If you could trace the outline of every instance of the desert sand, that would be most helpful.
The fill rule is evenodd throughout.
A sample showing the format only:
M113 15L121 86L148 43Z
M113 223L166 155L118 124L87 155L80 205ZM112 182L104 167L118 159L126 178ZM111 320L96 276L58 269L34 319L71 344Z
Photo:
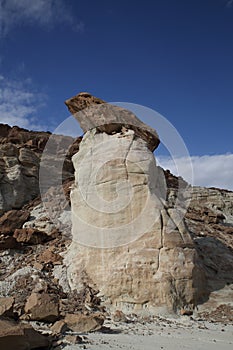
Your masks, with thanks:
M184 316L176 319L159 318L154 322L145 323L141 322L119 323L114 323L110 321L106 322L104 329L102 331L89 334L83 344L66 346L64 350L76 350L80 348L98 350L112 349L141 350L152 350L156 349L171 350L185 349L206 350L228 350L233 349L233 328L232 324L215 323L202 320L195 320L188 317Z

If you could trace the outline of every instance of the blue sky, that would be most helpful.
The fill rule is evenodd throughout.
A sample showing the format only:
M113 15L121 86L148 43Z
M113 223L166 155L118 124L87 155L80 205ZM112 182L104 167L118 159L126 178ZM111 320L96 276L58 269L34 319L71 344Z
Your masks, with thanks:
M233 147L232 140L233 118L233 0L166 0L122 1L100 0L96 1L62 0L0 0L0 122L35 129L52 130L69 116L63 101L81 91L87 91L107 101L121 101L139 104L153 109L160 113L171 122L183 138L194 163L195 184L233 188L232 174L233 170ZM165 166L175 170L167 156L165 149L161 146L157 153ZM185 169L185 160L181 160L181 167Z

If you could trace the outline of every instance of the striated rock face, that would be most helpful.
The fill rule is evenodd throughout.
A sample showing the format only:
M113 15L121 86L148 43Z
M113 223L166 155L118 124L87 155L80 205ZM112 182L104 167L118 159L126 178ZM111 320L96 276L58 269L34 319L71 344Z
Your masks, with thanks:
M156 131L152 128L141 121L130 111L117 106L110 105L102 100L93 96L87 92L81 93L64 102L70 111L78 121L84 132L86 132L95 128L100 132L104 132L108 134L116 133L121 131L122 127L129 129L134 130L135 134L144 140L147 144L149 149L153 152L158 146L160 141Z
M0 123L0 215L7 210L21 208L24 204L39 195L39 181L38 183L39 169L40 155L49 137L50 133L42 132L30 132L27 130L17 127L11 127Z
M113 134L101 133L96 129L86 132L80 145L79 152L72 158L75 169L75 183L71 193L72 221L72 230L73 240L66 257L69 281L72 289L78 289L87 284L99 289L101 298L110 309L120 309L126 312L145 313L172 312L187 305L196 305L204 293L204 285L205 279L202 268L198 265L198 256L192 238L183 221L181 212L173 207L169 209L165 206L166 194L165 180L156 164L154 156L148 148L147 142L132 129L125 128L119 132Z
M74 139L64 136L52 135L48 132L38 132L30 131L17 127L11 127L4 124L0 124L0 215L9 210L21 208L24 204L35 198L40 194L39 173L39 166L46 168L45 173L50 173L50 179L56 179L57 170L56 165L60 161L60 157L64 156L64 162L62 179L72 178L74 169L70 158L74 151L78 149L79 140L73 144ZM40 164L41 156L49 139L50 141L49 146L50 148L43 160L42 164ZM69 145L71 145L71 149L67 150ZM52 187L52 181L48 184Z
M224 222L222 223L233 225L233 193L230 191L213 188L209 188L193 187L192 194L192 201L191 206L194 208L207 207L210 211L207 213L203 213L207 216L211 217L211 212L213 213L213 217L216 217L215 223Z
M19 208L23 206L23 204L29 201L37 196L39 192L38 181L39 158L33 151L24 147L18 149L14 144L8 143L0 146L0 159L1 157L0 165L1 172L0 197L0 213L1 213L12 208Z
M233 192L218 189L194 187L190 204L185 221L194 240L195 245L199 255L199 260L203 267L206 277L206 283L205 287L209 297L205 299L205 303L199 307L200 312L204 312L205 317L209 312L212 317L218 319L222 312L222 317L228 318L227 313L224 317L224 312L233 307L233 241Z

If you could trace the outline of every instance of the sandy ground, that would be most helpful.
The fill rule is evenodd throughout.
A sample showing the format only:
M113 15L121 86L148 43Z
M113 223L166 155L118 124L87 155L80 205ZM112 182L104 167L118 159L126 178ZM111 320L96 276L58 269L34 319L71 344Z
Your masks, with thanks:
M213 323L205 321L195 321L185 316L177 320L171 319L160 319L153 323L141 323L137 322L125 323L119 323L115 324L111 322L107 322L103 331L88 334L88 341L81 345L65 346L64 350L76 350L80 349L101 350L127 349L134 350L153 350L157 349L170 350L186 349L205 350L228 350L233 349L233 326L219 323Z

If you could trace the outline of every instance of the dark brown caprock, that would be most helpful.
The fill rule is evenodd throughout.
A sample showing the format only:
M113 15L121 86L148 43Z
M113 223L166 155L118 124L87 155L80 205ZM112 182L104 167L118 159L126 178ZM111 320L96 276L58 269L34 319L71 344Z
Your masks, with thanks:
M91 129L96 128L100 132L105 132L109 134L120 132L123 127L134 130L136 135L146 141L149 149L153 152L159 145L160 141L156 130L144 123L139 119L130 111L126 109L106 103L105 101L93 96L87 92L82 92L77 95L65 101L65 103L71 113L72 113L79 123L84 133Z

